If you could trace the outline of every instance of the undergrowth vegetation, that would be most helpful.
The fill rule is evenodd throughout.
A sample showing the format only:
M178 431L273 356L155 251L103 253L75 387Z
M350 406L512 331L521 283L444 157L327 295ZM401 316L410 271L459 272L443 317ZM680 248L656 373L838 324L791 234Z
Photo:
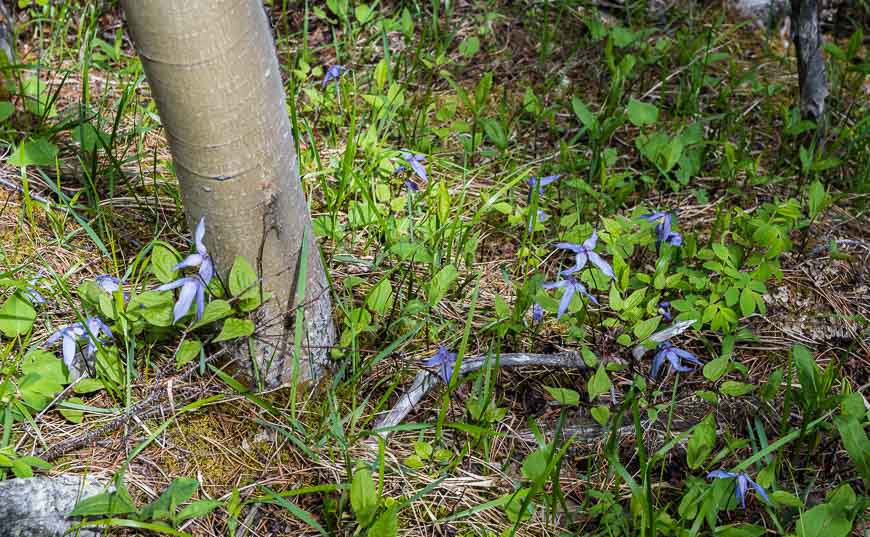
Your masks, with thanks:
M213 274L200 231L186 239L180 196L155 107L115 2L21 1L17 23L19 63L5 66L0 112L3 151L0 197L0 479L69 473L97 475L115 488L78 504L75 515L115 536L148 531L170 535L682 535L835 537L868 531L870 338L868 199L870 192L870 62L862 26L870 17L866 4L856 3L825 45L831 81L830 120L823 132L799 116L793 52L777 35L740 20L718 2L678 2L658 11L636 0L600 8L586 1L456 2L269 2L301 172L332 287L339 335L331 372L319 385L265 392L236 380L235 349L257 338L257 327L247 316L262 304L250 260L238 259L228 275ZM439 380L405 420L383 426L383 416L407 393L420 370ZM502 355L529 355L524 367L501 367Z

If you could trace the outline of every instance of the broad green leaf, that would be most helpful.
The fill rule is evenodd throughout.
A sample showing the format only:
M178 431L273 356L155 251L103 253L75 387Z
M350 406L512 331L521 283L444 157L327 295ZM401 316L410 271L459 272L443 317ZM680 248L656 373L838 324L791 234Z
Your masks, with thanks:
M571 406L575 406L579 404L580 398L579 394L575 391L570 389L549 387L545 386L545 390L549 393L550 396L563 405Z
M168 519L177 507L191 498L198 488L200 483L195 479L187 478L175 478L157 500L146 506L142 509L142 515L143 519L162 520Z
M429 286L429 302L430 306L434 306L444 298L452 284L454 283L458 276L458 271L454 265L448 264L441 269L433 278Z
M77 424L81 423L83 419L83 412L80 410L65 408L60 408L59 411L62 416L72 423ZM81 398L75 397L70 397L65 401L71 403L83 404L84 402Z
M790 507L803 507L803 502L798 497L793 494L783 490L778 490L770 493L770 497L773 502L779 505L782 505Z
M636 323L633 328L634 336L640 341L647 339L651 335L655 332L659 325L661 320L661 316L655 316L655 317Z
M587 384L587 389L589 396L589 400L591 401L610 390L611 386L611 382L603 365L600 365L596 372L589 380Z
M221 299L211 300L205 307L202 318L193 325L193 328L198 328L212 323L218 320L228 317L233 313L232 308L227 301Z
M176 353L175 358L177 367L182 367L199 356L202 345L198 339L186 339L179 347Z
M379 503L379 499L375 485L370 472L366 469L362 468L354 472L350 493L351 505L358 523L362 527L368 526L372 521L377 511Z
M254 332L255 326L253 321L248 319L229 318L224 321L223 329L213 341L214 342L226 341L239 338L249 336Z
M839 433L844 447L849 455L859 474L864 481L866 487L870 487L870 440L867 432L860 421L855 416L838 416L834 418L834 422Z
M27 299L21 296L19 292L14 292L6 301L0 310L0 332L11 339L25 334L29 332L36 317L36 311Z
M174 296L171 291L147 291L141 294L133 296L127 308L128 312L141 316L147 323L157 327L168 327L172 325L173 321L173 312Z
M474 36L469 36L462 41L459 45L458 49L460 53L466 58L470 58L478 52L480 48L480 41L478 37Z
M546 479L547 475L548 458L551 450L551 446L538 449L532 452L527 456L522 465L522 472L525 477L531 481L537 483L541 483Z
M165 284L174 280L178 277L178 273L174 268L179 261L179 257L175 251L162 244L157 243L154 247L151 254L151 271L154 275L161 283Z
M8 163L15 166L54 166L58 152L58 147L44 138L37 138L37 139L26 141L19 145L13 153L8 159Z
M7 101L0 101L0 123L5 121L12 116L15 111L15 107L11 102Z
M572 108L575 114L586 130L594 130L597 125L597 118L589 109L583 101L576 97L572 98Z
M627 109L629 121L636 126L640 127L655 124L658 118L658 108L654 105L642 102L632 98L629 103Z
M177 516L177 521L182 522L194 518L200 518L209 514L217 508L221 506L223 502L216 500L210 500L206 499L192 502L183 509Z
M34 349L27 353L24 357L21 363L21 370L24 375L35 373L52 382L59 385L67 383L67 378L62 361L56 357L53 353L40 349Z
M376 314L383 315L387 313L393 302L393 288L388 276L372 288L366 299L366 304L369 309Z
M723 356L710 361L704 365L703 372L704 377L713 382L718 380L728 371L730 363L730 358L727 356Z
M821 374L811 352L807 347L798 344L792 347L792 354L794 361L800 388L799 394L806 410L811 410L815 408L817 399L820 390L818 385Z
M593 418L597 423L603 427L606 427L611 413L609 407L602 405L591 408L590 412Z
M725 381L719 390L724 394L730 396L741 396L749 393L755 389L754 385L736 381Z
M258 278L256 272L247 260L241 257L236 257L230 273L228 283L230 292L233 297L240 297L243 299L256 298L258 293Z
M132 513L138 512L135 506L122 495L115 493L104 493L88 497L77 503L73 510L69 516L74 517L108 515L114 515Z
M796 531L797 537L846 537L851 532L852 526L851 522L840 509L828 503L815 506L802 514L796 525Z
M373 14L373 9L369 5L365 4L358 4L355 8L355 17L359 23L364 24L370 20Z
M809 215L811 219L815 219L820 213L824 207L827 194L824 186L820 181L816 180L810 186L808 194L808 203Z
M369 537L396 537L398 532L398 518L397 507L394 505L389 508L378 517L369 529L367 535Z
M86 394L91 393L105 389L105 386L101 380L87 377L81 379L75 384L74 391L77 394Z
M716 427L713 415L709 414L700 422L694 427L691 435L687 443L687 461L689 468L694 470L702 467L714 448L716 443Z

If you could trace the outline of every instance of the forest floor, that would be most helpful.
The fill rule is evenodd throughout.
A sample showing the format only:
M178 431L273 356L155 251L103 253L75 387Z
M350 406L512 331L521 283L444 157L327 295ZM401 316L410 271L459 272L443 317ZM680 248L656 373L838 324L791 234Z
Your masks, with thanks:
M133 299L161 283L157 249L183 255L191 249L169 151L146 81L115 2L30 4L17 17L19 60L0 99L3 159L0 165L0 286L6 311L32 319L3 327L0 367L0 478L28 473L13 461L39 455L32 472L90 474L126 487L138 510L114 513L107 536L154 530L173 535L351 535L368 526L368 535L661 535L867 534L870 475L867 390L870 383L870 58L861 28L870 13L862 3L826 27L830 120L822 137L799 115L794 51L776 30L767 31L714 2L678 2L651 13L639 2L411 2L357 4L331 0L289 10L278 1L270 11L304 183L333 291L338 332L334 371L314 389L252 392L221 371L233 367L215 338L220 322L184 331L156 324L135 335L113 317L114 343L107 343L97 381L71 383L58 347L44 344L57 329L98 312L113 312L113 302L87 286L101 273L118 277ZM434 387L400 426L376 428L439 346L468 359L489 356L483 368ZM666 362L658 376L651 369L655 348L639 358L631 351L672 322L696 321L671 341L705 364L679 374ZM159 515L144 508L179 478L196 479L200 513ZM496 367L502 354L576 352L583 367ZM559 278L576 256L554 244L585 242L597 231L596 251L614 274L591 259L574 281ZM767 502L749 489L745 510L734 500L734 481L706 477L718 468L748 473L771 496ZM565 288L543 287L553 281L583 283L585 290L564 301ZM640 215L670 212L668 234ZM408 154L423 155L426 181L415 175ZM557 174L559 178L537 191L527 181ZM323 83L329 66L343 65L342 76ZM30 309L28 288L46 300Z

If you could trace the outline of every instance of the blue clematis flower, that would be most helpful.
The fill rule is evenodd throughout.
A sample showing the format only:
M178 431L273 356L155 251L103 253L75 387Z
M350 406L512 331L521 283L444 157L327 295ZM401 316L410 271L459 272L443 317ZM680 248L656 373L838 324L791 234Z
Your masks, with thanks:
M344 66L337 64L329 67L327 70L322 82L322 87L326 87L329 83L335 80L337 81L347 70Z
M671 312L671 305L669 301L662 301L658 303L658 311L667 322L673 321L673 316Z
M768 495L764 488L750 478L747 474L742 472L738 473L719 470L711 471L707 476L708 479L731 479L736 478L735 494L737 501L741 503L741 507L745 509L746 491L747 493L749 485L755 490L757 494L763 498L765 502L770 503Z
M656 246L658 251L661 244L666 243L679 248L682 244L682 237L679 233L671 231L672 214L668 212L655 212L650 214L641 215L641 218L651 222L662 221L657 224L655 229L656 233Z
M555 175L547 176L541 178L533 177L529 178L526 182L533 190L536 186L540 195L543 195L545 187L553 183L561 178L560 174Z
M668 361L671 367L675 370L681 372L688 372L693 369L683 365L683 361L696 365L702 365L702 362L692 353L676 347L669 341L665 341L658 346L657 351L653 359L651 374L653 378L657 377L665 361Z
M425 160L425 156L421 154L416 154L408 152L402 152L402 158L406 161L413 171L424 183L428 182L428 177L426 169L423 163ZM403 172L407 169L405 166L400 166L396 168L395 173ZM418 188L414 190L420 190Z
M46 301L45 297L37 290L38 283L42 278L42 272L40 271L35 277L29 280L27 286L23 292L24 296L29 300L31 304L35 306L44 304Z
M97 348L96 339L101 333L107 338L99 341L105 343L112 339L113 335L109 327L98 316L87 318L84 324L78 322L59 329L46 340L45 345L49 346L62 339L63 359L68 369L72 370L74 365L75 357L79 344L83 341L87 343L84 354L89 358L93 356Z
M436 371L439 376L444 383L449 383L452 376L453 368L458 354L449 352L447 348L443 346L439 346L435 354L424 362L424 366L430 368L437 368Z
M121 290L121 283L118 278L107 274L103 274L95 277L95 281L99 287L108 293L112 294L117 291ZM129 293L125 291L123 297L125 301L129 299Z
M543 210L539 209L538 208L537 213L538 222L542 223L546 221L548 217L548 216ZM530 218L528 230L529 232L533 231L534 223Z
M537 323L542 322L545 313L543 309L539 304L535 303L531 309L531 316L533 321Z
M205 231L204 217L202 218L196 228L194 238L196 253L190 255L175 266L173 270L179 270L190 267L199 267L198 276L186 276L174 281L160 286L156 291L163 291L181 288L178 298L173 310L175 324L187 313L195 299L196 303L196 319L201 320L204 309L206 287L214 275L214 265L203 242Z
M610 278L614 279L614 274L611 266L598 255L594 250L597 243L597 232L593 231L592 236L581 244L576 244L564 242L557 243L555 247L558 249L565 249L576 253L576 263L574 267L560 272L564 275L570 275L580 270L586 265L587 261L591 262Z
M574 294L578 292L597 305L598 301L586 290L585 286L573 277L569 277L565 279L555 282L542 284L544 289L548 289L563 288L564 292L561 298L557 314L557 319L561 318L567 310Z

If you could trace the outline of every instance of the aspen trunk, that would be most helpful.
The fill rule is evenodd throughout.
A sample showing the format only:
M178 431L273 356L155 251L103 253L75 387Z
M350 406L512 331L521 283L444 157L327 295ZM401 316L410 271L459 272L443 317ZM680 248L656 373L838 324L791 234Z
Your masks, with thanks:
M273 296L258 312L256 359L259 375L270 388L293 379L293 324L298 319L297 310L304 310L305 335L298 379L316 379L326 362L335 337L328 284L311 229L310 214L299 177L296 156L276 52L262 4L256 0L122 0L129 27L168 138L190 228L204 215L206 223L206 244L224 281L236 256L245 257L261 275L263 291ZM293 304L302 238L310 242L307 279L303 309ZM247 347L239 355L249 356Z
M800 106L802 118L815 120L818 126L817 135L822 132L825 108L825 100L828 94L823 48L819 16L819 5L817 0L791 0L791 23L792 39L795 45L798 66L800 97Z

